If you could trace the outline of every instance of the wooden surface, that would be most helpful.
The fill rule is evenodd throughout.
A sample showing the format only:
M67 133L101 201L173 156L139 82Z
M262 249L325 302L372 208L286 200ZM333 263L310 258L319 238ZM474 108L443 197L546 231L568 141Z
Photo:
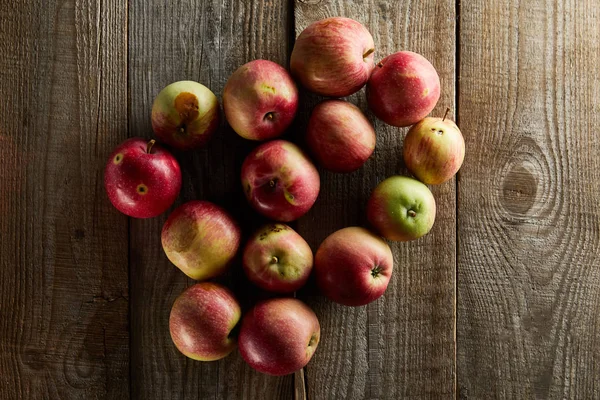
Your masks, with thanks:
M185 2L90 0L6 0L0 6L0 399L337 399L464 398L600 399L600 141L595 138L600 118L600 4L594 0L386 1L299 0L291 1L192 0ZM258 374L245 365L237 351L220 362L204 363L188 360L175 349L168 335L168 316L173 300L192 282L167 261L160 246L160 230L167 214L150 220L128 220L113 209L103 190L103 167L110 150L128 136L152 137L149 111L159 89L176 80L194 79L211 88L220 99L227 78L240 64L264 57L287 66L295 35L311 22L333 14L355 18L370 28L376 44L376 61L397 50L415 50L430 59L440 74L443 94L434 115L451 106L456 113L467 143L467 155L458 179L434 188L439 213L432 233L417 242L392 245L396 268L385 297L364 308L342 308L324 300L311 283L296 295L313 307L322 324L322 341L311 363L296 375L274 378ZM322 171L322 191L314 208L294 225L314 249L330 232L348 225L366 225L365 204L372 187L391 174L406 174L401 155L403 130L386 126L367 113L379 134L376 152L363 169L347 176ZM193 199L207 199L225 206L242 222L246 236L263 220L247 207L239 186L239 170L244 157L256 145L240 138L225 124L205 150L176 154L184 170L184 188L177 204ZM221 281L233 288L246 309L263 295L245 280L238 263ZM301 144L310 109L320 99L303 91L300 116L286 137ZM363 90L347 99L366 110Z
M390 243L394 256L394 271L385 296L365 307L351 308L335 304L309 289L300 294L315 310L322 323L322 342L312 361L307 367L308 395L309 399L452 398L454 391L454 329L455 211L455 185L454 180L433 189L437 204L437 221L431 233L422 239L409 243ZM356 19L365 25L374 38L376 62L391 53L401 50L412 50L422 54L431 61L439 73L442 85L442 96L434 113L442 115L446 107L454 108L455 0L430 2L380 1L346 1L336 0L322 3L295 1L295 26L297 35L312 22L331 16L344 16ZM354 173L345 175L326 172L320 168L322 185L318 201L308 214L297 222L299 231L315 249L327 235L346 226L366 225L366 203L374 187L388 176L407 173L402 160L402 142L406 130L388 126L368 112L364 89L348 99L363 109L374 124L377 134L377 145L373 156L364 167ZM422 29L435 24L436 29ZM310 106L303 117L307 118Z
M467 156L459 178L458 209L458 382L460 398L600 399L600 207L600 143L596 134L600 119L600 28L596 21L600 16L600 3L594 0L521 2L515 1L462 1L460 28L460 124L467 140Z
M7 0L0 7L0 354L0 399L126 398L129 392L129 336L127 327L128 283L127 218L114 212L105 197L102 170L111 149L127 137L126 56L126 11L118 1L33 1Z

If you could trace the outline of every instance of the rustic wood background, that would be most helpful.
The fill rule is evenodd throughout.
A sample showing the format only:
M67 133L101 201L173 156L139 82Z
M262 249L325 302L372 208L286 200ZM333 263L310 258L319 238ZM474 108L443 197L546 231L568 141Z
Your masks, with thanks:
M193 0L178 2L147 0L2 0L0 11L0 399L400 399L530 399L600 399L600 101L600 3L596 0L402 0L280 0ZM194 79L208 86L220 97L228 77L240 64L262 57L286 65L297 34L314 20L337 15L356 18L369 28L376 42L376 59L400 49L415 50L430 59L440 74L443 94L435 114L451 107L467 141L467 157L457 179L434 188L439 213L432 233L416 242L392 245L397 268L384 298L363 308L344 308L322 299L311 284L296 295L314 308L322 323L322 341L311 363L297 374L276 379L253 372L236 353L219 362L203 363L186 359L172 345L168 331L169 308L181 290L193 283L168 262L161 249L159 233L167 214L150 220L131 220L113 210L103 190L103 167L112 148L129 136L152 137L149 117L152 101L161 88L174 80ZM403 130L386 126L369 115L378 133L376 154L361 170L346 176L322 171L322 192L314 208L294 225L314 249L331 232L344 226L365 224L365 203L372 188L387 175L406 173L401 156ZM254 145L240 138L225 124L206 150L176 154L184 169L184 188L177 204L196 198L213 200L229 208L249 232L262 221L245 204L238 180L240 164ZM238 265L222 279L238 293L246 308L261 295L246 281ZM303 91L300 116L286 137L301 143L310 109L320 99ZM348 99L366 110L363 90Z

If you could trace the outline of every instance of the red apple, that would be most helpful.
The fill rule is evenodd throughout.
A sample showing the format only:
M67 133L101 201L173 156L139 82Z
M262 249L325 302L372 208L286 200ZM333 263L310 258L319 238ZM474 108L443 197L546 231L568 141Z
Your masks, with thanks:
M355 20L339 17L332 17L315 22L302 31L296 40L291 56L290 67L292 73L305 87L311 91L324 96L339 97L347 96L356 92L363 87L369 78L374 66L373 62L374 44L372 36L364 26Z
M280 136L291 124L295 116L298 106L298 90L288 71L276 63L266 60L254 60L238 68L229 79L224 89L223 96L223 103L226 119L235 132L244 138L254 140L265 140Z
M335 232L325 239L317 251L315 258L315 270L318 286L325 296L337 303L349 306L360 306L365 305L379 298L386 290L393 271L393 256L390 248L384 240L364 228L356 227L348 227Z
M316 168L300 148L290 142L282 140L275 140L261 145L247 156L242 166L241 179L245 194L250 204L255 210L269 218L279 221L287 222L295 220L305 214L312 206L316 200L320 187L320 178Z
M299 289L306 283L313 266L313 256L310 246L296 231L284 224L269 224L262 227L251 236L244 250L243 257L243 264L244 270L250 281L263 289L276 292L285 293L293 292Z
M174 203L180 191L182 181L180 167L174 156L153 140L148 141L141 138L131 138L119 145L110 156L105 168L104 181L105 189L112 204L121 212L131 217L140 218L154 217L164 212Z
M246 314L243 320L238 341L241 356L250 366L260 372L271 375L286 375L303 368L310 360L318 345L320 337L320 325L315 313L307 306L299 300L291 298L275 298L258 303L255 307Z
M408 51L400 51L385 58L375 67L367 85L367 100L370 108L377 117L390 125L401 127L408 126L416 123L425 117L433 110L440 96L440 81L436 70L428 60L419 54Z
M172 212L163 227L161 237L163 249L171 262L192 279L203 280L214 277L223 273L234 258L240 245L241 233L239 226L225 210L215 204L205 201L190 201L180 206Z
M179 81L169 85L160 92L154 101L151 115L152 127L157 137L162 141L180 150L187 150L201 147L207 143L219 126L219 103L213 92L202 84L192 81Z
M234 296L226 287L214 283L204 282L189 287L176 299L170 312L169 326L171 337L177 349L187 357L200 361L211 361L223 358L233 351L236 346L236 340L231 333L233 329L239 322L241 315L241 308Z
M367 206L367 217L372 226L385 238L394 241L407 241L416 239L428 233L434 224L436 212L435 200L430 190L422 183L415 179L402 176L393 176L384 180L373 190Z
M315 107L312 112L307 129L307 143L316 160L326 169L336 172L351 172L361 167L371 155L375 149L376 139L374 128L357 106L341 100L326 100Z
M403 151L405 163L411 173L424 183L429 184L440 184L451 179L461 167L465 154L465 142L459 129L454 122L445 118L426 118L413 126L408 132L404 141Z

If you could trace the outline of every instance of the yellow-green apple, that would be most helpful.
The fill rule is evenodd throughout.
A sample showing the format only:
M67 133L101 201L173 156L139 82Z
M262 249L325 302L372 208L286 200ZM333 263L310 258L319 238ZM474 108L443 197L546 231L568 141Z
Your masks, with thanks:
M110 156L105 168L104 181L105 189L112 204L121 212L131 217L140 218L154 217L166 211L175 201L180 191L182 180L180 167L174 156L153 140L147 141L141 138L131 138L120 144Z
M317 169L300 148L290 142L282 140L275 140L262 144L247 156L242 165L241 178L244 192L251 206L257 211L265 216L274 220L285 222L293 221L305 214L312 206L316 200L320 187L320 179Z
M241 233L239 226L229 214L222 208L208 201L190 201L180 206L171 213L163 227L161 235L162 246L169 260L190 278L198 280L203 280L217 276L224 272L234 258L240 245Z
M201 147L207 143L219 126L219 103L213 92L202 84L192 81L177 81L165 87L154 100L151 116L152 127L158 139L180 150L187 150Z
M370 108L377 117L390 125L401 127L412 125L424 118L433 110L440 96L440 82L438 74L432 64L420 54L408 51L401 51L386 57L376 65L367 84L367 100Z
M238 68L230 77L224 89L223 96L223 103L225 115L229 124L241 137L252 140L264 140L274 138L281 135L290 125L295 117L298 106L298 90L292 78L286 69L271 61L265 60L254 60Z
M369 78L374 66L373 60L374 46L373 38L367 29L359 22L348 18L336 17L331 17L313 23L303 30L296 40L291 56L290 67L292 74L308 89L313 92L324 96L337 97L347 96L357 91L363 87Z
M316 315L309 307L299 300L292 298L274 298L259 303L244 316L241 327L238 342L241 356L251 367L262 373L279 376L292 373L304 367L310 360L318 345L320 337L320 326Z
M270 291L284 293L294 292L299 289L306 283L313 266L313 256L311 248L301 236L290 227L284 224L277 223L264 225L249 238L243 253L243 267L248 279L261 288Z
M404 140L403 153L406 166L413 175L426 184L441 184L451 179L461 167L465 154L465 143L462 135L457 125L452 120L445 118L426 118L411 127Z
M395 241L407 241L416 239L428 233L434 224L436 212L436 204L432 193L424 184L415 179L402 176L392 176L381 182L373 191L367 204L367 218L372 225L384 238Z
M391 277L393 269L393 256L390 248L387 243L378 236L363 228L357 227L347 227L333 233L324 240L317 251L315 258L315 273L318 285L322 293L332 301L349 306L360 306L365 305L379 298L385 292Z
M200 361L214 361L225 357L235 349L237 343L232 331L241 318L241 308L233 294L225 287L215 283L203 282L194 285L188 288L177 298L172 307L169 321L169 325L171 337L177 349L187 357Z
M339 100L327 100L317 105L313 110L310 117L307 130L306 140L311 152L318 163L327 169L336 172L351 172L361 167L371 155L375 149L376 139L374 128L358 107L345 101Z

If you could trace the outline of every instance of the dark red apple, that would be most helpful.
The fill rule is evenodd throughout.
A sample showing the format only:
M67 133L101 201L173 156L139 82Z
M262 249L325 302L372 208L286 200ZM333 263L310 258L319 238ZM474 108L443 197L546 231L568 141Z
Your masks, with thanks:
M254 209L267 217L278 221L287 222L295 220L305 214L312 206L316 200L320 187L320 179L317 169L300 148L290 142L282 140L276 140L262 144L247 156L242 166L241 178L244 191L249 202Z
M222 208L208 201L190 201L180 206L172 212L162 228L161 240L164 251L171 262L192 279L202 280L214 277L221 274L229 267L237 252L241 239L241 230L233 218Z
M350 103L340 100L326 100L315 107L311 114L308 126L306 139L311 152L318 163L327 169L336 172L351 172L361 167L368 159L375 149L376 137L374 128L358 107Z
M440 82L439 77L435 69L427 59L416 53L408 51L401 51L388 56L376 65L367 84L367 100L370 108L378 118L390 125L401 127L413 125L424 118L433 110L440 96Z
M205 282L190 286L175 300L170 314L169 325L171 337L177 349L187 357L200 361L211 361L223 358L233 351L237 343L232 331L239 321L241 316L241 308L233 294L225 287L215 283Z
M309 90L320 95L334 97L344 97L356 92L363 87L369 78L374 66L373 62L374 44L372 36L366 28L359 22L348 18L334 17L317 21L307 27L297 38L291 55L290 66L293 75Z
M298 106L298 90L292 78L286 69L271 61L265 60L254 60L238 68L230 77L224 89L223 96L223 103L226 119L235 132L244 138L254 140L262 140L271 139L281 135L290 125L295 117Z
M349 306L360 306L365 305L379 298L386 290L393 271L393 256L390 248L384 240L364 228L354 227L348 227L335 232L325 239L317 251L315 258L315 270L318 286L325 296L337 303Z
M250 281L263 289L276 292L285 293L293 292L299 289L306 283L313 266L313 256L311 248L301 236L290 227L284 224L267 224L255 232L248 241L244 250L243 259L244 270Z
M182 182L180 166L174 156L153 140L147 141L141 138L131 138L119 145L112 153L105 167L104 181L105 189L112 204L121 212L131 217L140 218L154 217L166 211L175 201L180 191Z
M315 313L305 304L295 298L276 298L261 302L248 312L243 319L238 341L241 356L251 367L262 373L279 376L290 374L304 367L310 360L318 345L320 337L320 325Z

